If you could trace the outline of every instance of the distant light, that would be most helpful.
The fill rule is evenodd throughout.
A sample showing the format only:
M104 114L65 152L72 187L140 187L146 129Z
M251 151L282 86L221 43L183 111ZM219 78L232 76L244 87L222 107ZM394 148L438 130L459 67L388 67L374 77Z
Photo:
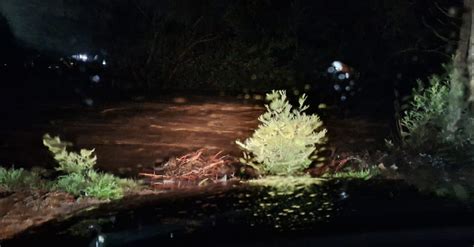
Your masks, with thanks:
M346 101L347 99L348 98L344 95L343 96L342 95L340 99L342 100L340 101Z
M448 13L450 17L454 17L458 16L458 8L454 7L450 7L448 11Z
M84 98L84 102L83 100L84 104L86 104L88 106L93 106L94 105L94 101L90 98L86 98L85 100Z
M347 193L343 191L343 192L340 193L340 198L343 199L347 199L349 196Z
M334 88L336 91L340 91L341 89L340 85L339 84L335 84L334 87Z
M337 71L342 71L343 69L343 64L339 61L334 61L332 64L332 65L335 69Z
M102 64L103 66L107 66L107 63L105 59L103 61L102 59Z
M75 54L77 55L72 55L71 57L76 60L78 61L87 62L89 60L89 56L86 54Z
M90 79L92 82L99 83L101 79L99 75L95 75L90 78Z
M351 87L350 86L346 86L345 89L346 91L350 91L351 89Z
M105 242L105 238L102 234L100 235L99 235L97 240L98 240L99 243L104 243Z

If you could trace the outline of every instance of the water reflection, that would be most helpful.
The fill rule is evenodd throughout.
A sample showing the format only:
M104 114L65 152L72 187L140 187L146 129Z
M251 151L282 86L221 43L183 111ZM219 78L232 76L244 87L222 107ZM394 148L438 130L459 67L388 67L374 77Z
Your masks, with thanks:
M79 246L155 246L158 242L163 245L177 243L194 243L199 240L201 244L224 245L218 241L248 241L255 239L283 236L293 233L309 233L314 237L329 232L336 233L358 229L383 229L393 227L400 227L408 223L412 228L414 224L440 226L454 220L467 219L472 215L472 210L461 205L455 206L452 200L446 200L419 193L415 187L396 181L333 180L323 181L311 180L310 185L282 187L242 184L232 184L164 194L153 196L127 198L78 215L65 220L60 220L43 226L18 238L15 243L42 243L54 239L58 244L62 241Z
M318 222L327 222L338 210L336 203L337 199L333 193L328 193L327 190L319 185L312 185L309 187L301 187L284 191L269 187L260 190L257 195L245 194L240 194L239 204L234 204L235 207L247 206L243 209L254 216L249 224L252 226L269 226L282 231L292 231L302 229Z

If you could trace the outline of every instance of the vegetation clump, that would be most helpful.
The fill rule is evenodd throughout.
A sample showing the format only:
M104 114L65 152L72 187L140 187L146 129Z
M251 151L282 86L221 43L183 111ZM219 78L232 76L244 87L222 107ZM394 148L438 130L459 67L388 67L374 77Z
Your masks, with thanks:
M61 141L59 137L52 137L47 133L43 138L43 143L49 150L54 156L54 158L59 166L55 169L68 174L77 173L75 174L81 173L93 169L94 165L95 165L97 160L97 156L93 155L95 149L89 150L85 149L81 149L80 153L72 152L68 152L67 149L68 146L72 146L72 144L65 142Z
M43 180L40 175L37 171L27 171L22 168L18 169L12 168L7 169L7 168L0 167L0 189L10 191L14 191L24 189L46 189L50 187L50 184Z
M318 160L318 151L320 151L320 146L326 143L326 129L321 128L323 124L318 115L308 115L304 112L308 107L305 103L307 97L304 95L299 98L299 105L296 109L290 104L286 96L286 92L282 90L278 91L274 90L265 97L271 103L266 105L267 112L258 118L261 123L252 136L243 142L235 141L244 151L244 157L241 162L254 166L262 173L268 175L296 175L301 174L316 160Z
M72 152L68 152L66 147L71 145L61 141L59 137L52 137L47 133L43 138L43 143L54 156L54 158L59 166L55 169L64 173L59 177L55 184L55 188L62 190L77 196L89 196L101 199L118 199L124 196L124 190L136 186L136 183L130 180L121 179L110 174L102 173L93 170L98 157L94 154L94 150L81 149L79 153Z
M433 135L433 131L438 132L444 127L441 122L445 116L447 108L449 93L449 83L445 78L435 75L429 79L430 86L424 88L421 81L418 81L418 87L413 90L413 97L409 105L409 110L405 111L401 121L401 133L402 139L405 145L415 149L421 148L429 142L433 143L437 143L438 135Z
M400 120L402 144L411 150L436 154L441 152L448 153L456 152L457 155L461 153L468 154L473 152L471 150L474 143L474 117L470 109L470 104L465 98L465 86L464 78L459 71L453 66L445 66L446 72L443 76L435 75L429 78L429 85L423 88L421 80L418 82L419 86L413 90L413 97L409 104L409 109L404 112L404 116Z

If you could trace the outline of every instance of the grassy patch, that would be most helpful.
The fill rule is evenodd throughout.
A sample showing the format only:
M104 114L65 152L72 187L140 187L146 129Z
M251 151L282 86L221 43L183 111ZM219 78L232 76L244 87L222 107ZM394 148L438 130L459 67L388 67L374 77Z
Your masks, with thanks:
M22 168L18 169L11 168L7 169L7 168L0 167L0 188L4 190L13 191L25 189L47 189L51 188L51 183L42 179L39 173L31 171L27 171Z

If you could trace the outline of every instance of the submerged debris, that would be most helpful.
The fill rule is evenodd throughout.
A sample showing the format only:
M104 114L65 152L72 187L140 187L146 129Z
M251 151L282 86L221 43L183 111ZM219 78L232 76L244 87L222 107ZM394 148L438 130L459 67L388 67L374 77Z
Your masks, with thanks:
M208 183L217 183L224 182L235 177L238 173L242 173L243 166L239 163L237 159L228 155L223 155L221 151L215 154L211 154L205 149L201 149L177 158L173 158L169 160L161 166L156 168L151 171L146 171L140 174L140 176L146 177L149 184L156 187L162 187L165 185L177 186L186 185L204 185Z

